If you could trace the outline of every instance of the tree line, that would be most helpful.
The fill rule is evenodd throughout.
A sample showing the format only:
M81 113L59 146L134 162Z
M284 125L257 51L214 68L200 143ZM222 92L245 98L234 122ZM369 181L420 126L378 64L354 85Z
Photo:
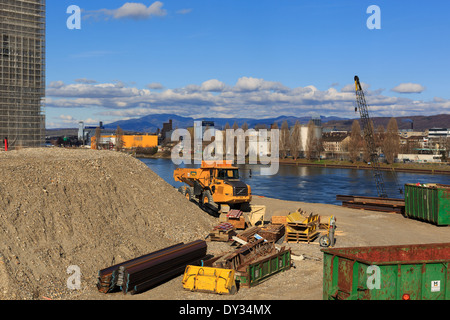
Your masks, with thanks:
M387 163L393 163L400 151L400 137L398 133L398 125L395 118L391 118L388 123L386 131L382 125L380 125L375 130L373 126L373 122L370 122L371 128L374 133L374 142L378 154L384 154ZM360 160L362 153L362 160L366 162L370 161L371 157L368 146L367 141L364 137L359 121L354 120L351 129L350 138L344 148L348 151L349 159L352 163Z

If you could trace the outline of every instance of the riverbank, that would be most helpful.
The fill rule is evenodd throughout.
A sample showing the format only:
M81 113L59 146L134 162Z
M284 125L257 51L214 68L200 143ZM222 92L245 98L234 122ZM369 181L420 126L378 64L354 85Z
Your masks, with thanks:
M62 300L232 300L237 302L245 300L322 300L323 254L318 243L282 243L298 257L303 256L304 260L294 260L295 267L274 276L253 288L240 288L236 295L224 296L183 290L181 275L139 295L124 295L120 292L109 294L100 294L96 286L98 271L114 264L181 242L187 242L205 238L220 221L202 211L140 161L122 153L107 151L68 149L24 149L0 154L0 173L4 178L0 183L0 224L2 228L0 235L0 299ZM265 221L270 222L273 215L285 215L298 209L324 216L334 215L337 219L336 247L369 246L450 242L449 227L439 227L394 214L356 210L335 205L279 200L280 194L274 187L272 199L255 195L251 204L266 206ZM69 276L66 271L68 266L79 266L82 275L79 289L73 290L66 287ZM235 249L230 242L210 241L208 245L208 254L217 255Z
M450 175L450 164L426 163L396 163L392 164L380 164L380 170L384 171L418 173ZM295 160L291 159L279 159L280 166L281 165L308 166L330 168L339 168L363 170L372 170L372 166L363 162L359 162L353 163L349 161L327 160L313 160L299 159ZM164 152L159 152L153 155L134 155L138 158L159 159L171 159L170 153Z

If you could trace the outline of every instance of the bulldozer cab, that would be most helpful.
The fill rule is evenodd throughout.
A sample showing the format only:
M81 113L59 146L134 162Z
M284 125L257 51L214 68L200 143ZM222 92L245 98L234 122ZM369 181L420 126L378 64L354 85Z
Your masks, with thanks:
M216 178L222 180L239 180L239 171L240 170L232 168L234 169L217 169L217 173Z

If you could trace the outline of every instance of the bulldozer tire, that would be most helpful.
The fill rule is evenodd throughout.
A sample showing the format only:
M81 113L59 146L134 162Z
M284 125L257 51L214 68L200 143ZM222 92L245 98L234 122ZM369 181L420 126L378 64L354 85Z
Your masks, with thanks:
M186 193L186 186L182 186L178 188L178 192L179 192L183 195L187 194Z
M218 207L218 206L214 201L211 192L209 190L205 190L202 194L202 203L204 204L208 204L214 207Z
M186 187L185 197L190 201L192 201L194 197L194 192L193 188L189 187Z
M239 210L243 211L244 212L250 212L251 210L251 208L250 203L243 203L239 205Z

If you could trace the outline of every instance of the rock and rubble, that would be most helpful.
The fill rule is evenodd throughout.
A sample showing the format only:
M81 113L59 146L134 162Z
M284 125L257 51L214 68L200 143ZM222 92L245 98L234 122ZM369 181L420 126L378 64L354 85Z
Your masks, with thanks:
M124 295L120 292L104 295L96 289L98 270L181 242L188 242L205 238L218 221L191 203L138 159L118 152L75 149L46 148L42 149L24 149L0 154L0 299L152 300L322 300L323 255L319 243L282 243L301 259L294 260L294 268L277 274L253 288L242 288L234 295L226 296L182 290L181 275L139 295ZM301 209L324 216L334 215L337 220L336 247L369 246L450 242L449 226L441 227L404 217L398 214L358 210L332 205L287 201L253 195L252 204L266 206L266 221L270 221L272 215L281 215ZM231 250L230 242L211 242L207 243L209 254L215 255ZM68 280L77 266L81 274L81 286L73 291L68 286Z
M74 149L26 149L0 153L0 246L0 299L13 299L68 298L75 292L67 289L66 282L70 275L66 272L69 266L78 266L84 282L95 287L98 269L177 243L203 239L214 223L214 219L202 211L194 203L189 203L172 187L140 161L128 155L116 152Z

